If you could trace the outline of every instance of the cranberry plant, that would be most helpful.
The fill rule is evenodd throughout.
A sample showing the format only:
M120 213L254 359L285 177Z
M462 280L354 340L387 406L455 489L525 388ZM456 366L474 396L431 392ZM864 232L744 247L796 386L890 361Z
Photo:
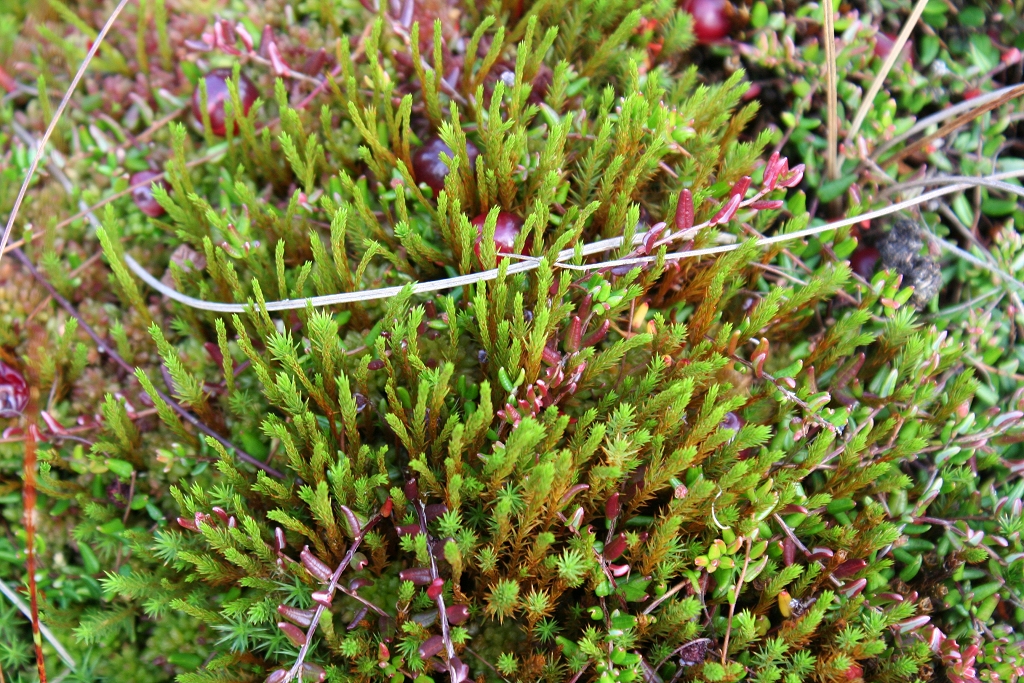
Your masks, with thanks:
M141 10L137 42L114 36L100 68L116 73L129 56L153 74L178 56L173 115L153 133L148 155L99 153L124 195L107 203L93 225L25 244L27 253L75 314L3 330L4 351L6 448L17 448L35 414L42 437L38 490L53 519L42 519L44 618L72 642L80 676L183 681L710 681L854 681L977 680L979 661L993 678L1013 676L1019 606L1021 396L1012 370L985 396L979 333L947 325L946 291L986 274L939 261L909 227L883 235L842 227L764 245L759 237L802 232L822 205L861 185L823 182L814 127L797 125L788 137L766 125L743 71L709 76L697 67L749 21L761 34L741 54L759 68L779 68L781 15L758 16L724 2L582 3L372 3L299 4L267 20L231 8L202 27L175 22L170 46L163 2ZM84 245L105 256L111 287L67 267ZM999 258L1014 266L1021 249L1011 225ZM310 298L366 291L341 304L314 306ZM104 358L89 355L85 325L105 342ZM23 652L0 650L0 665L25 668ZM163 277L154 293L133 265ZM466 276L431 293L415 284ZM1017 330L1009 323L997 339L1014 349ZM973 328L997 327L981 312Z

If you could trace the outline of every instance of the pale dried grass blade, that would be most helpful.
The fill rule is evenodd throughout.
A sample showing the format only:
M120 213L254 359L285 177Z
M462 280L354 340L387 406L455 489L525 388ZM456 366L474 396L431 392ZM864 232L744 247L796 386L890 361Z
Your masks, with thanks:
M830 180L838 179L840 172L838 158L838 131L839 127L838 110L838 80L833 0L825 0L823 6L824 19L823 32L823 39L825 47L827 102L827 113L828 117L827 128L827 145L826 172Z
M48 141L52 135L81 79L99 48L121 12L130 0L120 0L94 41L63 97L35 151L32 161L24 179L0 240L0 259L2 259L16 219L29 187L37 169Z
M43 636L50 644L64 663L73 671L77 668L77 663L71 655L46 625L41 623L40 630ZM4 595L26 618L31 619L31 611L29 607L14 590L4 581L0 578L0 594Z
M1006 102L1024 93L1024 85L1019 85L1011 92L1006 94L999 98L978 106L947 123L934 132L923 137L884 160L885 165L897 162L923 148L933 140L945 137L959 128L969 123L980 116L1001 106Z
M874 99L880 90L886 77L895 64L929 0L918 0L896 40L890 52L865 95L857 112L852 125L845 139L845 144L851 145L873 104Z
M967 111L984 106L994 101L999 100L1003 103L1024 93L1024 85L1017 84L999 89L959 103L935 113L919 121L906 131L890 140L873 152L870 157L874 160L878 159L894 146L934 125L939 124L948 119Z

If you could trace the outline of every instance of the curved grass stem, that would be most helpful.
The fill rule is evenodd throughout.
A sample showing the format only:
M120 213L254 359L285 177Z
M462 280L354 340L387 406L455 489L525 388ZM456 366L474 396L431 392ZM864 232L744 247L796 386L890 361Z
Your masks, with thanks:
M0 241L0 260L2 258L20 208L43 155L47 143L57 126L74 92L93 58L103 43L106 36L124 8L128 4L128 0L120 0L94 41L67 89L44 134L37 144L29 169L26 174L10 214Z
M265 307L268 312L303 309L308 305L318 307L391 298L400 294L408 287L415 294L433 292L498 279L499 269L493 269L460 276L427 282L411 282L406 285L317 296L304 299L290 299L267 302ZM767 246L812 236L865 221L881 218L993 180L1020 177L1024 176L1024 171L1016 171L985 178L967 179L876 210L802 230L756 240L757 246ZM566 262L577 254L573 249L566 249L556 255L542 258L519 255L522 260L507 267L506 273L510 275L536 269L544 259L554 267L573 270L590 271L623 266L641 266L656 263L658 256L642 256L578 265ZM206 301L183 294L159 281L130 256L125 254L125 262L134 273L153 289L173 300L197 309L225 313L245 313L250 305ZM726 253L740 248L739 243L670 253L663 258L668 261ZM581 250L583 257L620 247L624 238L617 237L598 241L584 246ZM681 238L710 225L709 222L687 231L669 236L662 243ZM1024 285L1012 279L1006 280L1007 286L1024 291ZM647 232L634 236L633 244L640 244ZM989 263L978 267L995 272Z

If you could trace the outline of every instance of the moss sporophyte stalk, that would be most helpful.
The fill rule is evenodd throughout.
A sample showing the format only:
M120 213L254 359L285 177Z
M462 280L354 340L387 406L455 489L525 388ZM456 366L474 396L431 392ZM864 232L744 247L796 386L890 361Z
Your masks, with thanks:
M985 100L998 125L967 105L948 115L973 132L914 125L922 78L911 58L829 172L822 168L828 128L822 31L835 24L842 109L855 111L879 61L870 15L844 6L826 23L822 6L727 2L321 2L221 6L220 16L155 0L136 5L103 44L30 193L11 254L0 261L0 419L0 495L10 533L0 535L3 586L21 581L27 542L33 543L41 660L75 678L193 683L323 681L816 683L1017 680L1023 577L1019 293L1024 247L1015 228L1015 157L998 170L984 159L1013 154L1011 100ZM45 8L26 20L46 46L14 61L38 67L40 88L4 87L9 48L25 49L0 17L0 126L36 139L50 81L85 55ZM935 18L949 13L928 3L916 58L932 43L978 62L959 78L1009 78L1016 63L996 28L969 38ZM11 680L34 680L30 623L0 603L0 671ZM5 137L0 172L15 184L31 162ZM967 170L934 190L913 184L956 162ZM77 10L52 2L54 16L87 32ZM955 2L962 22L975 21L968 5Z

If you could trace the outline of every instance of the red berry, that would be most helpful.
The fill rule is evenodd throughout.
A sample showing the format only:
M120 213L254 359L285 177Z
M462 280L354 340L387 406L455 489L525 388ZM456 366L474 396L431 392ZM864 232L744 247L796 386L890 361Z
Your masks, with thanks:
M18 371L0 361L0 417L11 418L20 416L26 408L29 398L29 390L26 381Z
M851 270L866 280L870 280L874 273L876 266L881 256L879 251L874 246L862 245L855 250L850 257Z
M204 78L207 91L207 109L210 118L211 130L215 135L222 136L226 135L225 110L225 101L231 99L227 84L232 75L232 70L227 68L220 68L210 71ZM243 75L239 75L238 92L243 110L242 114L235 113L236 117L247 114L253 105L258 96L258 91L256 85ZM198 86L194 92L192 100L193 114L202 125L202 106L200 90Z
M439 158L442 152L454 160L455 154L451 148L438 137L431 137L415 152L412 159L414 175L417 181L425 183L437 193L443 189L445 178L448 174L450 168ZM475 162L479 154L478 148L471 142L467 140L466 151L471 169L475 169Z
M131 191L132 199L143 213L151 217L161 217L165 212L164 208L158 203L153 194L152 185L158 184L167 189L168 185L162 178L160 173L153 171L142 171L134 174L130 177L129 184L133 186L144 183Z
M682 10L692 15L693 19L693 31L698 41L702 43L708 43L720 40L728 36L731 27L727 11L727 0L684 0L681 6Z
M524 223L523 219L512 213L502 211L498 214L495 226L494 241L496 252L500 254L513 253L516 240ZM472 220L472 225L478 229L478 237L474 246L475 254L480 258L480 242L482 238L484 226L487 218L487 214L481 214ZM524 249L529 250L530 243L528 239Z

